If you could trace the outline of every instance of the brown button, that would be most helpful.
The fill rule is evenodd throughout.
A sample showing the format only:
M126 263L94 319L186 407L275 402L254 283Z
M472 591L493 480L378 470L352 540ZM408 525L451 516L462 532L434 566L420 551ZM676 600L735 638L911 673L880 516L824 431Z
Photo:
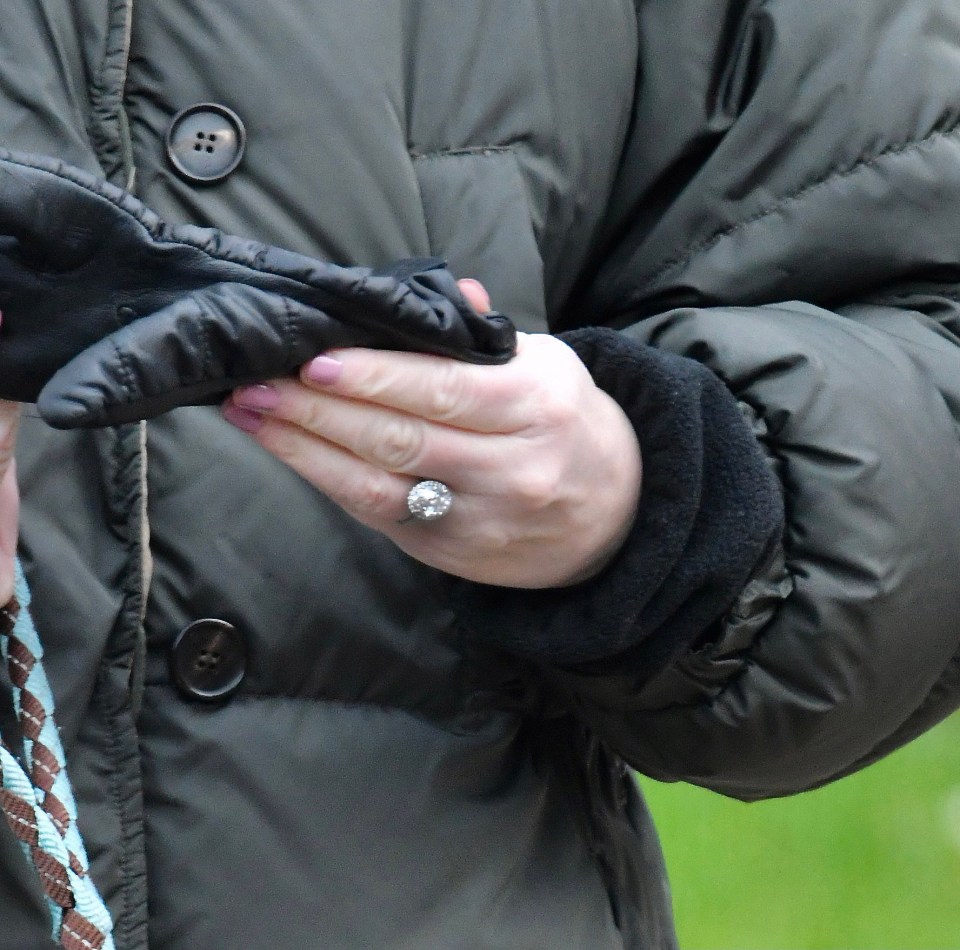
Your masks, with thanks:
M178 688L188 698L212 702L225 700L237 690L245 675L247 663L246 647L242 637L233 625L218 619L201 619L190 624L181 631L173 645L170 657L171 673Z
M246 142L245 127L237 114L227 107L214 103L200 103L181 110L171 120L166 137L167 156L175 169L186 181L197 184L210 184L224 179L236 169L242 158Z

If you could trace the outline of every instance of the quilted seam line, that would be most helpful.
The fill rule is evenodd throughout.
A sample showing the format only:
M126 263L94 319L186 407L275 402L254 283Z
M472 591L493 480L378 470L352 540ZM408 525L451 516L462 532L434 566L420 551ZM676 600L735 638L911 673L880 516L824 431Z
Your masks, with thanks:
M960 120L948 129L937 129L922 138L890 145L875 154L864 154L847 167L833 167L818 178L785 195L746 218L725 227L687 247L679 254L660 264L652 274L630 290L631 302L636 302L636 298L654 289L666 276L688 264L695 256L715 246L724 239L802 200L812 193L835 182L855 175L866 168L873 167L886 159L919 150L940 140L960 137Z

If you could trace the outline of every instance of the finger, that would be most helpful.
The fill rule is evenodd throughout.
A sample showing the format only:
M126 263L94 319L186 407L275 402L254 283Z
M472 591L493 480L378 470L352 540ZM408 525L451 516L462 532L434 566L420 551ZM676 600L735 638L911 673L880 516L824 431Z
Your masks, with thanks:
M518 337L518 354L512 363L493 366L472 364L427 354L353 348L332 351L309 362L301 370L301 381L311 389L395 409L425 419L477 432L508 433L518 431L529 423L528 402L536 396L530 385L529 372L522 360L527 340L521 333Z
M259 417L242 420L260 439L271 423L295 427L338 446L375 467L394 474L454 480L461 489L481 493L509 463L507 437L475 433L437 423L381 406L312 391L294 381L278 380L268 386L244 387L235 391L231 401L238 407L259 413Z
M342 447L318 438L296 426L272 419L266 420L245 417L254 415L228 401L222 411L227 420L243 429L257 428L256 439L266 449L359 521L386 533L408 518L407 495L419 479L385 471L354 455ZM470 507L472 503L469 495L458 495L458 505Z
M12 463L15 448L19 417L19 404L0 400L0 479L2 479Z
M355 388L348 386L343 394L367 400L382 403L422 417L480 431L508 431L513 427L505 412L516 405L511 385L513 375L482 373L461 372L448 366L433 372L429 365L440 366L439 362L428 360L426 366L418 359L409 369L420 378L424 379L426 392L404 389L403 382L381 389L364 388L359 378L354 380ZM471 278L457 280L458 288L472 308L480 315L490 313L493 305L483 283ZM304 368L310 377L309 384L326 385L337 380L342 372L342 359L334 363L322 356ZM483 413L467 389L472 378L485 387ZM496 402L494 388L505 383L509 390L503 399ZM451 377L446 380L436 378L439 372ZM429 379L418 376L422 370L429 374ZM354 362L354 356L347 356L348 362Z
M5 604L13 594L14 584L14 560L16 553L19 503L16 480L15 463L13 456L20 408L15 404L0 401L0 604Z

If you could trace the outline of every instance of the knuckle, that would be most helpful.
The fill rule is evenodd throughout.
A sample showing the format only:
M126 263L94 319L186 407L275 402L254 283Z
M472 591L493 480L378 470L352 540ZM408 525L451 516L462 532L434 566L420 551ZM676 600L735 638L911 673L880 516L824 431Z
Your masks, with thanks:
M307 398L300 409L299 417L295 421L302 428L309 432L319 434L325 431L327 416L328 405L326 400L321 398Z
M529 427L536 430L549 431L564 427L578 414L578 401L576 392L566 381L543 375L537 375L529 378L521 397L525 410Z
M426 394L429 416L443 422L458 418L462 413L465 407L467 391L467 378L462 366L452 361L443 361Z
M514 497L525 509L540 510L550 506L558 499L560 492L560 478L551 466L538 466L529 468L514 474L511 483L511 493Z
M266 425L256 436L258 442L282 462L302 475L308 471L308 458L301 445L301 441L287 437L283 430L275 426Z
M416 463L422 454L424 438L424 426L417 420L410 417L396 416L385 423L377 441L376 452L378 459L385 467L393 471L401 471L411 467L416 467Z
M367 399L377 397L387 385L382 372L378 366L376 356L363 355L368 358L354 359L349 364L349 373L344 373L339 382L339 388L353 398ZM340 359L344 363L351 355L355 358L356 354L347 354Z
M397 504L392 483L384 474L372 474L359 480L343 493L333 499L350 513L369 518L395 518Z
M572 393L562 390L558 391L552 388L540 394L538 404L540 425L546 429L554 430L566 428L578 417L578 407L577 402Z

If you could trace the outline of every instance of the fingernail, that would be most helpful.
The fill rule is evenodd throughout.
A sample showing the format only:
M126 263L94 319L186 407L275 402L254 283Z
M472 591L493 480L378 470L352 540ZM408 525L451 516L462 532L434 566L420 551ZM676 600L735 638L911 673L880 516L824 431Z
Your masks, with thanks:
M316 384L327 385L334 383L338 380L342 372L342 363L334 358L322 355L315 358L307 364L304 370L305 379Z
M491 309L491 303L489 295L483 284L478 280L471 278L463 278L458 281L458 285L470 304L480 313L488 313Z
M277 390L272 386L265 384L259 384L239 387L233 392L233 403L240 407L256 410L267 411L275 409L279 405L280 396Z
M222 408L222 414L227 421L241 430L251 433L256 433L265 423L265 419L262 414L240 407L231 402L226 402Z

